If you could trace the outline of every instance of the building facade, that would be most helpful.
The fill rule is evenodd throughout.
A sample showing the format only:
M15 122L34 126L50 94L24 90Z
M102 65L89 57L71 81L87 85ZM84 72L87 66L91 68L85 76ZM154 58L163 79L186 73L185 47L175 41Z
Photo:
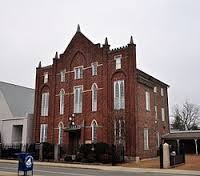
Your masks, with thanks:
M0 81L0 137L1 141L0 142L1 143L5 145L22 144L22 145L31 144L32 142L32 127L33 121L34 99L34 93L35 93L34 89L32 89L12 84L3 82Z
M76 148L79 144L101 142L118 145L123 145L125 150L125 155L131 159L138 157L145 158L156 156L161 135L169 132L168 95L167 93L168 85L158 80L136 68L136 46L133 41L132 36L129 45L111 50L106 37L104 45L93 43L83 35L79 26L75 34L63 54L58 55L57 52L53 60L53 65L42 67L40 63L36 70L36 86L34 124L33 136L35 142L46 142L61 144L69 144L72 149Z

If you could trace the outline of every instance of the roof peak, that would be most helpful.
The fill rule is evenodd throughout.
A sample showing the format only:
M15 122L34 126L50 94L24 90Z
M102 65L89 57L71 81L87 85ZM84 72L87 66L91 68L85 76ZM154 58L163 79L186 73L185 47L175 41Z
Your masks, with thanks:
M78 23L77 27L77 31L75 32L81 32L80 25Z
M134 44L132 35L130 38L130 44Z

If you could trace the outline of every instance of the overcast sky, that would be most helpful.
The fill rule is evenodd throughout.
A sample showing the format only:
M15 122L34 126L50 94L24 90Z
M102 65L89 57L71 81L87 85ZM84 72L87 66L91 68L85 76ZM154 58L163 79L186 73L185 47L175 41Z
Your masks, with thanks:
M35 80L35 69L41 59L43 66L51 63L56 51L61 54L65 49L76 31L77 24L80 24L82 32L94 43L103 43L106 36L112 48L122 46L128 43L132 34L137 47L137 67L142 70L163 81L170 85L169 92L169 102L171 107L175 104L182 104L186 99L193 103L200 104L200 83L199 79L200 55L200 0L125 0L121 1L113 0L46 0L0 0L0 80L34 88Z

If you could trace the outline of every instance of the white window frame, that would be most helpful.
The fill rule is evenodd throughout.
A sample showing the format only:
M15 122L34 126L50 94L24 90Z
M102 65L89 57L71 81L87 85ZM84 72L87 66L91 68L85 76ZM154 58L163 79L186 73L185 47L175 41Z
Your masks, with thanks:
M161 113L162 121L165 121L165 109L163 108L161 108Z
M96 76L98 71L97 72L98 66L98 62L95 62L91 64L92 72L92 76Z
M122 55L118 55L114 56L116 68L116 70L121 69L122 65L121 63Z
M41 104L41 116L48 116L49 104L49 92L44 92L42 93Z
M97 129L98 125L96 120L93 120L91 124L92 132L92 143L96 143L97 141Z
M41 124L40 127L40 143L47 142L47 136L48 132L47 134L48 130L48 125L46 124Z
M118 81L114 81L114 109L118 110L121 109L125 109L125 81L123 80L116 80ZM117 92L118 90L118 94Z
M59 133L58 134L58 143L60 146L63 142L63 132L64 126L63 122L60 122L58 126Z
M93 83L91 90L92 90L92 112L93 112L97 111L97 106L98 92L98 87L96 83Z
M74 86L74 113L82 113L82 109L83 99L83 85L79 85L81 86ZM78 97L76 97L76 90L78 90ZM76 101L77 99L77 103Z
M45 72L44 75L44 83L48 83L48 79L49 75L48 77L48 72Z
M154 109L155 107L155 120L159 119L158 118L158 112L157 108L158 110L157 105L155 105Z
M83 77L83 66L77 66L79 67L74 67L74 78L75 80L80 79L84 78Z
M150 93L151 92L147 91L146 90L145 95L146 109L146 111L150 111L150 101L151 103L150 98Z
M144 128L144 150L149 150L149 133L148 128Z
M161 88L161 96L164 96L164 90L165 89Z
M60 107L59 105L60 115L63 115L64 113L64 107L65 97L65 93L64 89L61 89L59 95L60 100L59 98L60 104L59 103Z
M153 90L155 94L156 92L157 94L157 86L155 86Z
M60 80L61 82L65 82L65 70L62 70L60 73Z

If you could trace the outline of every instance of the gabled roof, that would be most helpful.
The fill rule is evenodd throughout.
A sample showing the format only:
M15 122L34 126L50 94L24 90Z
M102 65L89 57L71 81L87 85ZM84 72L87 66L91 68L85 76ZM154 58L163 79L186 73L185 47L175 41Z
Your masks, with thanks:
M34 89L28 88L21 86L8 83L0 81L0 90L2 93L5 99L14 118L15 117L23 117L27 114L25 113L33 113L34 107Z
M70 47L81 41L82 43L84 41L90 45L96 45L91 41L79 30L77 30L77 31L72 38L70 42L65 50L63 54L67 52Z
M159 84L166 87L169 87L169 85L163 82L148 74L138 69L137 68L137 73L138 79L141 78L154 83L155 84Z

